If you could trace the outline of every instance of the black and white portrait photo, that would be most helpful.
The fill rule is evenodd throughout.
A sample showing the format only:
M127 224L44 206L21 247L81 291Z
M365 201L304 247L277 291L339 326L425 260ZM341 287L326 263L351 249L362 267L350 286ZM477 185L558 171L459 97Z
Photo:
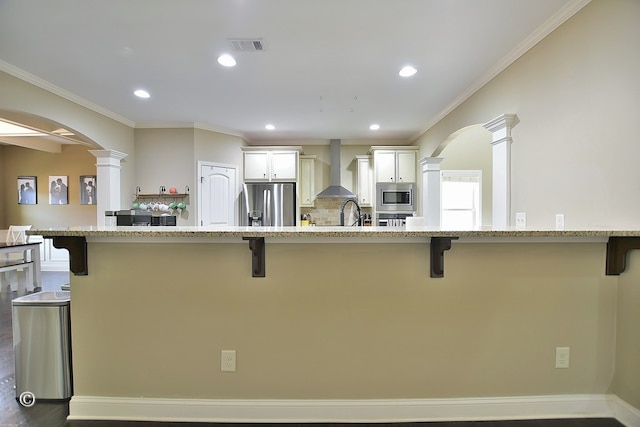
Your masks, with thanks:
M68 176L49 176L50 188L50 205L64 205L68 204Z
M31 205L35 205L37 202L37 178L34 176L19 176L17 180L18 190L18 204Z
M80 205L97 205L96 194L96 175L81 175L80 178Z

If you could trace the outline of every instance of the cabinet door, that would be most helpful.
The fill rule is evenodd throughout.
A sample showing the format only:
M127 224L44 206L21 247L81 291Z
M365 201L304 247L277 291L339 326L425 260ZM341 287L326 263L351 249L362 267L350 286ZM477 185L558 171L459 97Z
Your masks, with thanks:
M311 158L302 158L300 161L300 206L305 207L313 207L314 205L315 194L314 175L315 174L314 167L315 161Z
M374 157L375 177L376 182L396 182L396 175L395 171L396 167L395 156L395 152L391 151L381 151L375 153Z
M244 181L269 181L269 159L268 152L244 152Z
M373 202L372 200L373 186L370 159L360 158L357 161L357 191L358 201L361 206L366 207L371 207Z
M288 152L284 151L282 152L272 152L271 155L272 159L271 180L284 181L297 181L297 152Z
M410 183L415 182L416 178L416 156L415 152L411 151L404 152L400 151L397 154L397 182L405 182Z

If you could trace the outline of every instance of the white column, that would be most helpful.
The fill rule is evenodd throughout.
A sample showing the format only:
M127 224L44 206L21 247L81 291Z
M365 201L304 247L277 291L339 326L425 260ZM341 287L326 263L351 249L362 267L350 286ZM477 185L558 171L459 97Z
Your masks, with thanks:
M121 160L128 156L127 154L113 150L89 150L97 159L97 190L97 225L105 225L105 211L115 211L120 210L120 178Z
M492 143L493 160L492 161L493 178L492 207L492 227L496 229L508 228L511 223L510 217L511 203L511 145L512 141L511 134L511 130L519 121L515 114L504 114L482 125L493 134Z
M422 216L424 216L426 226L440 227L441 197L441 182L440 165L444 158L426 157L418 161L421 167L422 177Z

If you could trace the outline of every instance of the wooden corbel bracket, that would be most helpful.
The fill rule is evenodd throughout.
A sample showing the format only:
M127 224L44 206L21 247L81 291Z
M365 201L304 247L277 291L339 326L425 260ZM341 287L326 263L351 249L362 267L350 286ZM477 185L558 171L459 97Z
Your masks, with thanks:
M70 271L74 273L74 275L88 275L87 250L87 245L86 238L82 236L55 236L52 238L54 247L60 249L67 249L69 253L69 257Z
M252 277L266 277L265 268L265 237L243 237L243 240L249 240L249 247L252 253Z
M609 237L607 245L606 264L606 275L620 275L626 268L626 253L631 250L640 249L640 237Z
M431 261L431 266L430 277L435 278L444 278L444 251L451 249L451 242L458 239L458 237L432 237L430 245Z

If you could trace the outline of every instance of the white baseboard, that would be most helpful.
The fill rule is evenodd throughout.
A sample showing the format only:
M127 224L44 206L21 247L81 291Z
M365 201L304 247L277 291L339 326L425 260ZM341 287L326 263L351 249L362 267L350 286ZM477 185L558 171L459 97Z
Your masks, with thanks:
M41 271L60 272L69 272L69 266L68 262L66 263L54 262L56 263L43 263L45 262L41 263Z
M624 425L628 427L640 427L640 410L635 408L616 396L613 396L613 407L616 419Z
M617 418L627 426L640 426L640 412L613 395L556 395L544 396L490 398L347 400L243 400L223 399L219 400L189 399L121 398L82 396L71 397L69 420L106 420L212 422L277 422L281 423L306 422L403 422L524 419L578 418L598 417Z

